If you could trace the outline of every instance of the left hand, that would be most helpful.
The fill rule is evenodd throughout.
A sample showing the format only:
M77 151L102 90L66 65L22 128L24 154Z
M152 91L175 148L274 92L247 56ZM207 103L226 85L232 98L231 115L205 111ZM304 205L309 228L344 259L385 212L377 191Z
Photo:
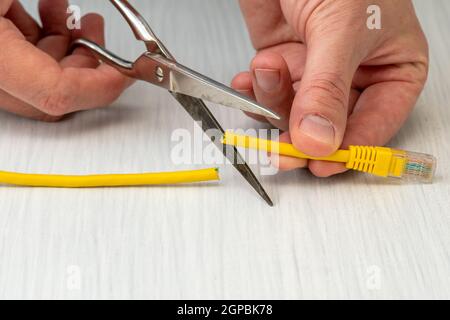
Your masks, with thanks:
M117 99L123 91L131 85L132 81L113 68L105 64L100 64L98 60L86 50L82 48L78 48L72 52L69 47L72 41L79 38L85 38L104 46L104 22L101 16L94 14L86 14L81 21L81 29L69 30L67 24L67 11L69 4L67 0L40 0L38 4L42 26L37 23L24 8L18 0L0 0L0 109L25 117L45 121L56 121L66 114L84 110L107 106Z

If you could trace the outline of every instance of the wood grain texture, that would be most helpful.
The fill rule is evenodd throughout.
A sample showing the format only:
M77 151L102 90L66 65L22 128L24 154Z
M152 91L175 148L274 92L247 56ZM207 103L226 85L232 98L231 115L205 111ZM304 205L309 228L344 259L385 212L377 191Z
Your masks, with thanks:
M0 187L0 298L190 298L282 298L450 298L450 107L449 56L450 4L449 0L417 1L416 6L430 42L432 66L428 85L412 117L391 146L435 154L439 160L438 178L434 185L393 185L362 175L349 174L327 180L317 179L302 171L261 178L276 203L276 208L269 208L231 168L222 167L222 183L195 186L81 190L36 189ZM111 108L78 114L61 123L47 124L30 121L4 113L0 113L0 169L26 172L83 173L131 172L177 169L170 161L171 135L175 128L194 130L193 122L167 93L143 84L136 84ZM134 2L149 19L157 32L181 62L227 84L236 72L246 69L253 53L236 1L216 0L155 0ZM102 1L78 1L84 12L95 11L107 16L108 47L126 57L136 57L142 50L116 12ZM237 112L215 107L213 111L227 128L257 128L261 126ZM71 282L79 271L81 282L80 288ZM372 282L379 272L379 287ZM25 2L29 9L34 2Z

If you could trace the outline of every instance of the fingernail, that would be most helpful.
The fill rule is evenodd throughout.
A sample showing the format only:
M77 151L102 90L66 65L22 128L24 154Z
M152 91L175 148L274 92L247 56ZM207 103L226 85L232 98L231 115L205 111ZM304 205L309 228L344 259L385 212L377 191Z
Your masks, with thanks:
M284 171L288 171L301 168L305 168L307 166L308 162L307 160L283 156L276 154L272 154L269 159L270 159L271 166L275 168L276 169Z
M257 82L258 86L262 89L267 92L269 92L273 91L278 88L281 78L280 72L279 70L269 69L256 69L255 71L255 75Z
M300 131L304 134L319 142L330 145L335 145L335 129L332 123L327 119L317 115L307 115L302 121L300 125Z

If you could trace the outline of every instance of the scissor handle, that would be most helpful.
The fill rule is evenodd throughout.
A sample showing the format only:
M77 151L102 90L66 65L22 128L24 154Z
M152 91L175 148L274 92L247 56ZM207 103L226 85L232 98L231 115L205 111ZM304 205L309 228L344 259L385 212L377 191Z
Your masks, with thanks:
M175 60L174 58L160 40L158 39L146 20L143 17L127 0L110 0L111 2L123 16L131 28L137 40L144 42L148 51L148 52L161 54L170 59Z
M127 0L109 0L117 9L128 23L136 37L136 39L145 43L147 49L147 53L161 54L167 58L175 61L173 57L160 40L156 36L145 19L143 17ZM115 68L127 76L141 80L148 80L146 76L141 74L140 69L136 67L142 59L132 62L126 60L120 57L108 50L91 41L84 39L77 39L72 43L72 47L82 46L87 49L99 60ZM154 79L150 79L152 83ZM142 55L145 56L146 52Z
M110 51L91 41L86 39L77 39L72 44L73 48L81 46L83 47L93 54L98 60L111 66L123 74L133 79L145 81L166 89L171 91L171 69L170 71L171 63L161 55L157 54L152 54L147 52L141 55L136 61L132 62L126 60L118 56ZM157 57L160 57L167 60L160 61Z
M72 44L72 48L74 49L77 47L83 47L92 53L98 60L108 64L115 68L121 72L127 75L132 75L129 73L133 72L134 63L126 60L118 56L110 51L91 41L86 39L76 39Z
M136 39L145 42L156 42L156 37L153 32L146 20L142 16L128 1L124 0L110 0L111 2L117 9L122 15L128 23L132 29L136 37Z

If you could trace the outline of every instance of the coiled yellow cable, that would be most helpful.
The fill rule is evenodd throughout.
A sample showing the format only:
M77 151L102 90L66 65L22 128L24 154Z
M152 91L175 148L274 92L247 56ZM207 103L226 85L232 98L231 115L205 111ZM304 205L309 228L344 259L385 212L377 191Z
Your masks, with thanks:
M0 171L0 184L33 187L73 188L119 187L155 185L164 185L190 183L210 181L214 181L219 180L219 173L216 167L211 169L174 172L136 174L91 175L85 176L49 175L15 173L9 172L4 172Z

